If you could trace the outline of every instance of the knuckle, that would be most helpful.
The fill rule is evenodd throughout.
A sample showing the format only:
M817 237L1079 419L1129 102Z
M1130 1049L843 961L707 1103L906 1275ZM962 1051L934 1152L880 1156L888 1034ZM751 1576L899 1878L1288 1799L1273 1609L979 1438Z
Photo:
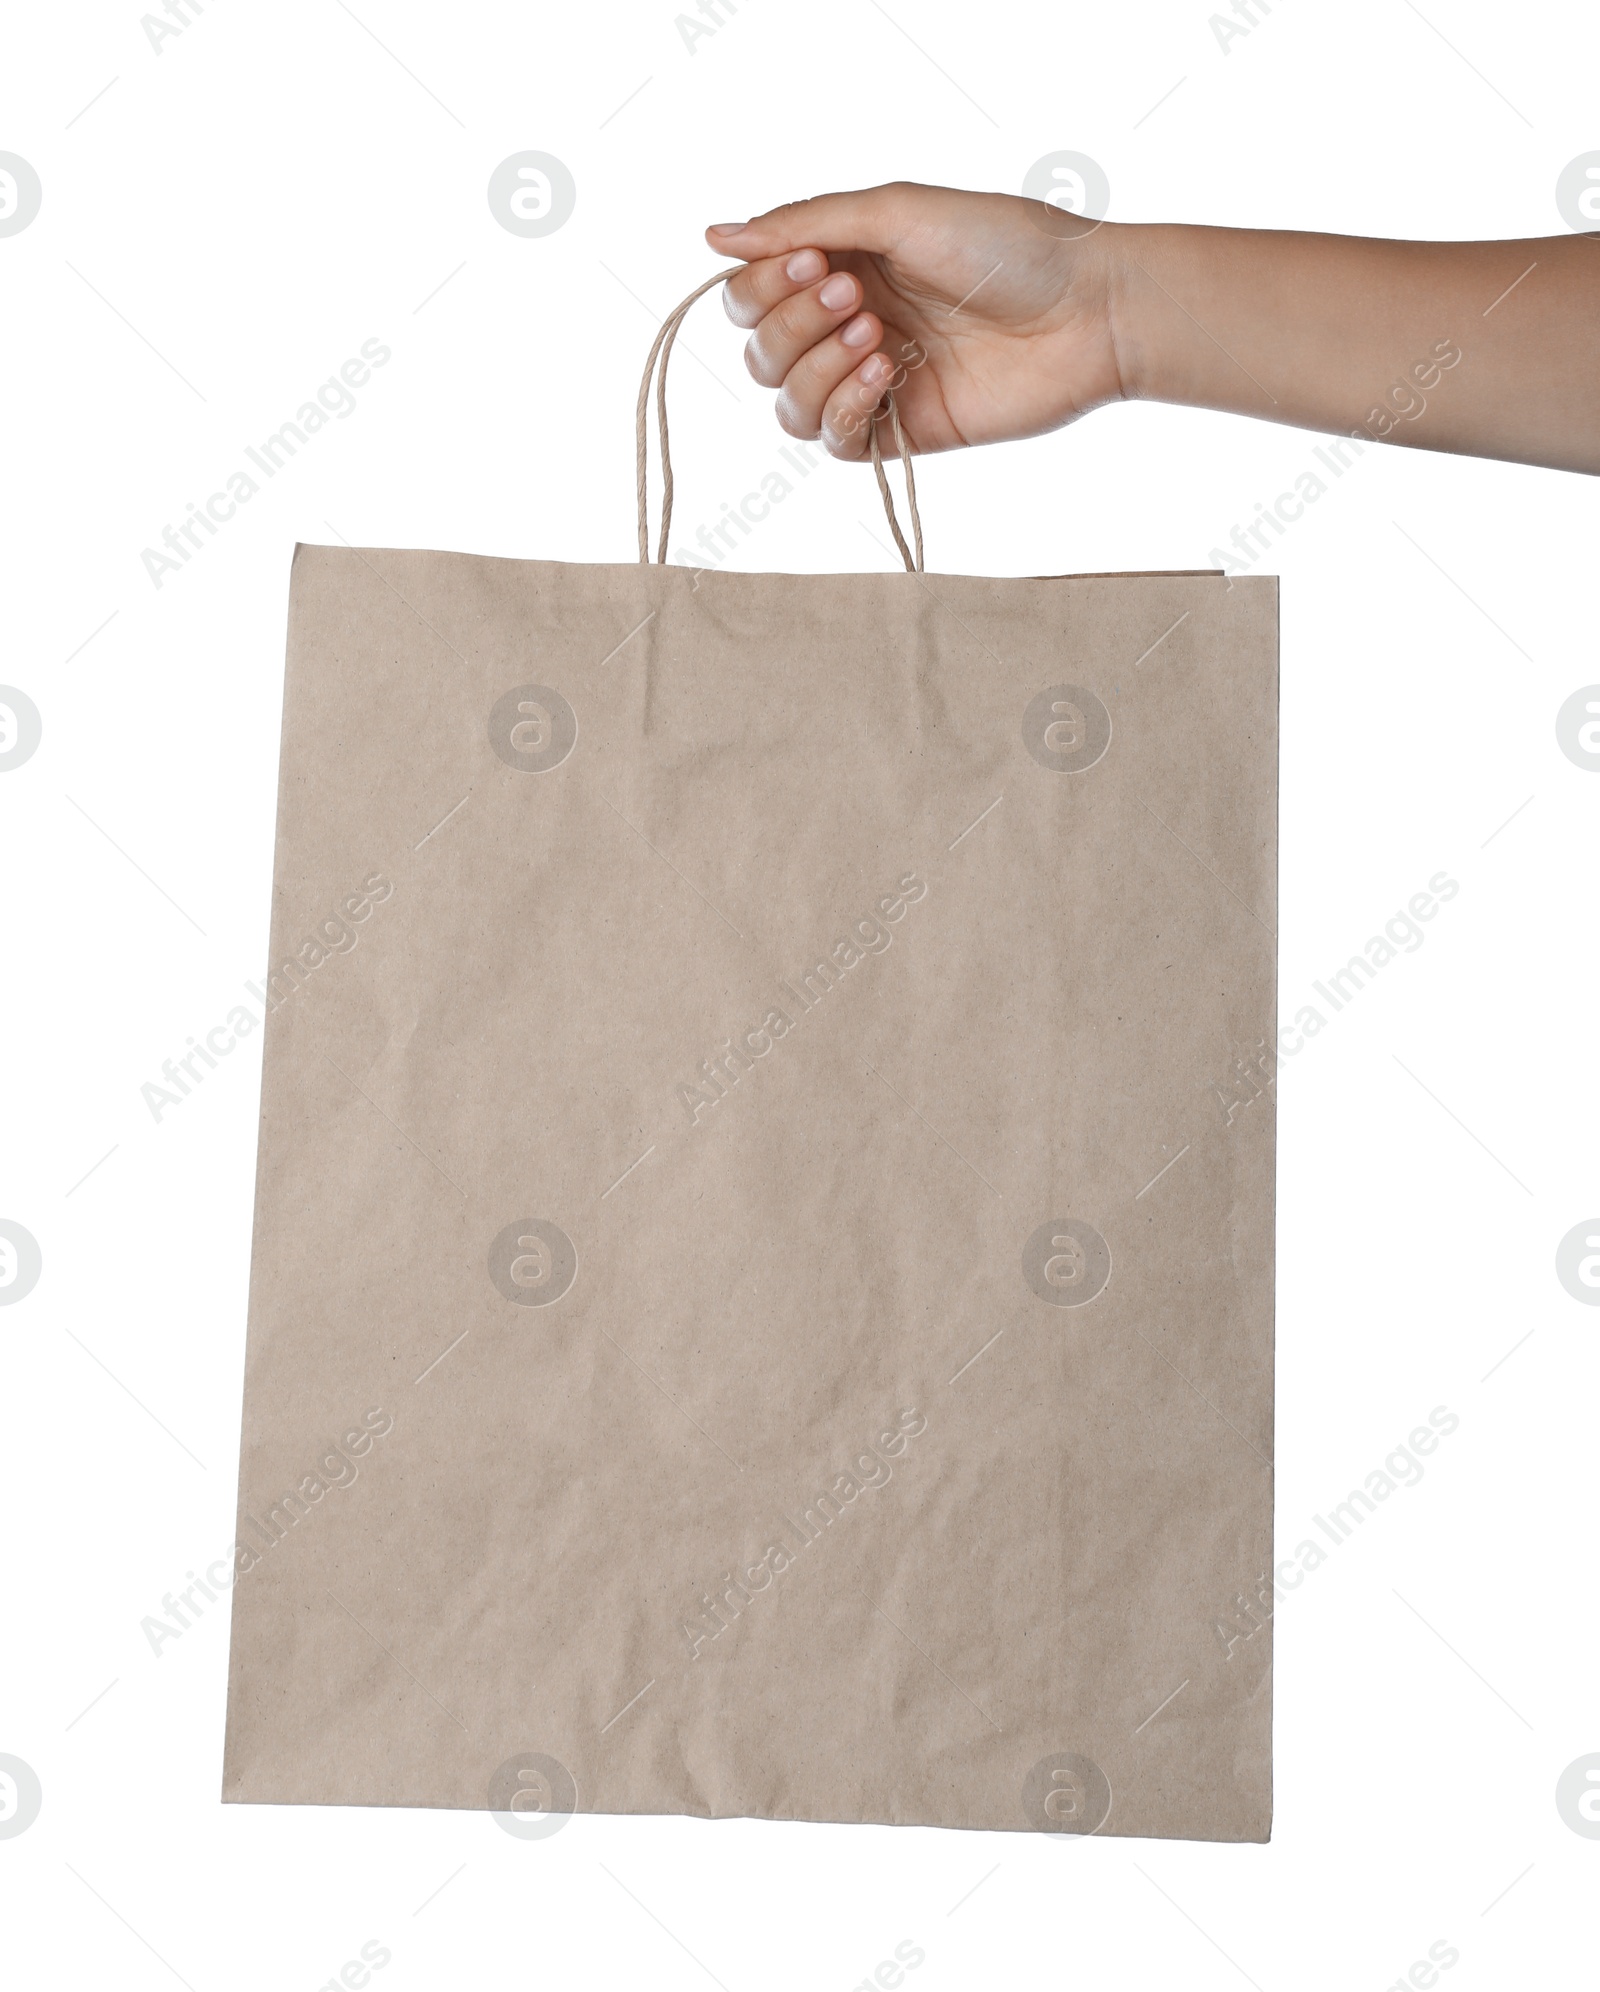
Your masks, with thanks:
M793 348L805 345L812 334L812 320L815 310L812 287L804 291L791 295L774 305L768 315L768 320L777 338Z
M782 394L776 405L776 416L779 425L787 435L798 440L815 440L820 432L816 418L806 416L793 402L787 394Z
M783 377L782 369L776 366L767 356L761 334L759 330L747 343L745 349L745 363L750 374L760 385L770 388L780 386Z
M760 307L748 298L746 280L742 276L731 280L724 286L722 295L725 313L732 322L744 330L759 322L761 314Z
M841 350L835 337L819 339L798 356L792 372L820 399L825 399L835 392L842 366L849 360L841 361Z
M780 255L752 263L743 274L745 291L759 314L766 314L789 295L792 285L786 271L787 255Z
M860 454L859 436L862 427L861 418L847 407L840 405L831 409L822 430L823 443L830 454L846 461Z

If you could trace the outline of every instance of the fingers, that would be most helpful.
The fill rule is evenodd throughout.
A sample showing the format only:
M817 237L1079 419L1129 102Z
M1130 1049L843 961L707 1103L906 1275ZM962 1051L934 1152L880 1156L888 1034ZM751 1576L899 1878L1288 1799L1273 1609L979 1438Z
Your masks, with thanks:
M883 340L883 322L873 313L859 309L864 293L860 280L848 271L825 274L828 260L817 250L809 248L753 263L726 286L728 315L755 328L746 346L746 364L753 377L764 386L781 389L776 410L780 426L793 436L809 440L824 434L823 409L852 376L859 373L862 406L873 406L892 369L886 364L877 369L868 360ZM866 445L865 430L851 425L824 433L827 447L836 454L857 456Z
M896 385L896 369L888 357L880 351L833 386L821 411L817 431L830 455L842 460L857 461L868 455L871 429L886 390ZM893 444L884 445L893 453Z
M820 436L831 455L852 458L861 455L866 445L866 432L860 421L861 411L875 407L892 376L893 366L881 353L873 352L863 361L860 347L849 348L838 334L808 351L786 377L775 408L778 423L788 434L808 441ZM835 419L825 419L830 410Z
M850 273L837 272L777 302L761 317L746 347L746 364L753 377L765 387L779 387L806 353L836 332L858 360L876 345L882 326L872 314L858 311L864 293L860 281Z
M748 329L757 325L775 306L823 278L829 270L828 258L818 249L808 246L790 254L757 260L731 276L723 291L724 308L734 323Z
M792 203L745 223L725 224L706 230L710 247L746 263L724 286L725 309L734 322L753 331L745 353L748 369L761 384L780 387L776 414L786 433L808 440L820 436L832 455L855 460L868 453L872 415L895 376L894 364L877 351L886 329L876 314L859 309L865 295L860 280L847 270L830 271L827 247L838 256L891 253L924 219L930 202L938 204L939 191L902 183Z

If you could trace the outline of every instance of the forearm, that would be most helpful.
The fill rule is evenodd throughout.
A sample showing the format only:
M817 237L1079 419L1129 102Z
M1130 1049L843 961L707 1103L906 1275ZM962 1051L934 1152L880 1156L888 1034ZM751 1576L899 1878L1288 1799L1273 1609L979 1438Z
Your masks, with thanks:
M1506 242L1418 243L1299 233L1165 226L1121 226L1107 245L1116 275L1112 321L1127 396L1180 403L1419 447L1600 473L1600 238L1573 236Z

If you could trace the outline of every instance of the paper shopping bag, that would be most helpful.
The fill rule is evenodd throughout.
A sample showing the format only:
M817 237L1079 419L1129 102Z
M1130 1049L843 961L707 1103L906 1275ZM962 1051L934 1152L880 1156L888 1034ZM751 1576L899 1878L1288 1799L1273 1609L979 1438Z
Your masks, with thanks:
M1254 1840L1270 1829L1269 1628L1253 1597L1271 1562L1273 1100L1229 1113L1215 1084L1273 1028L1276 703L1276 583L1202 573L989 580L918 572L809 577L301 546L293 561L223 1796L246 1801L481 1808L531 1838L586 1810Z

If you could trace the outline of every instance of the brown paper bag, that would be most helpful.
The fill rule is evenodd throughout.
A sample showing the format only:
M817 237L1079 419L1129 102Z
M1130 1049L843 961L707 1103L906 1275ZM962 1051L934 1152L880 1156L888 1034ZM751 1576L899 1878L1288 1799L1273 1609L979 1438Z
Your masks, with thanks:
M301 546L293 562L224 1784L228 1800L481 1808L532 1837L579 1809L1262 1840L1271 1819L1268 1663L1272 1421L1273 1100L1228 1083L1274 1019L1276 583L1203 573L1000 580L908 573L805 578Z

